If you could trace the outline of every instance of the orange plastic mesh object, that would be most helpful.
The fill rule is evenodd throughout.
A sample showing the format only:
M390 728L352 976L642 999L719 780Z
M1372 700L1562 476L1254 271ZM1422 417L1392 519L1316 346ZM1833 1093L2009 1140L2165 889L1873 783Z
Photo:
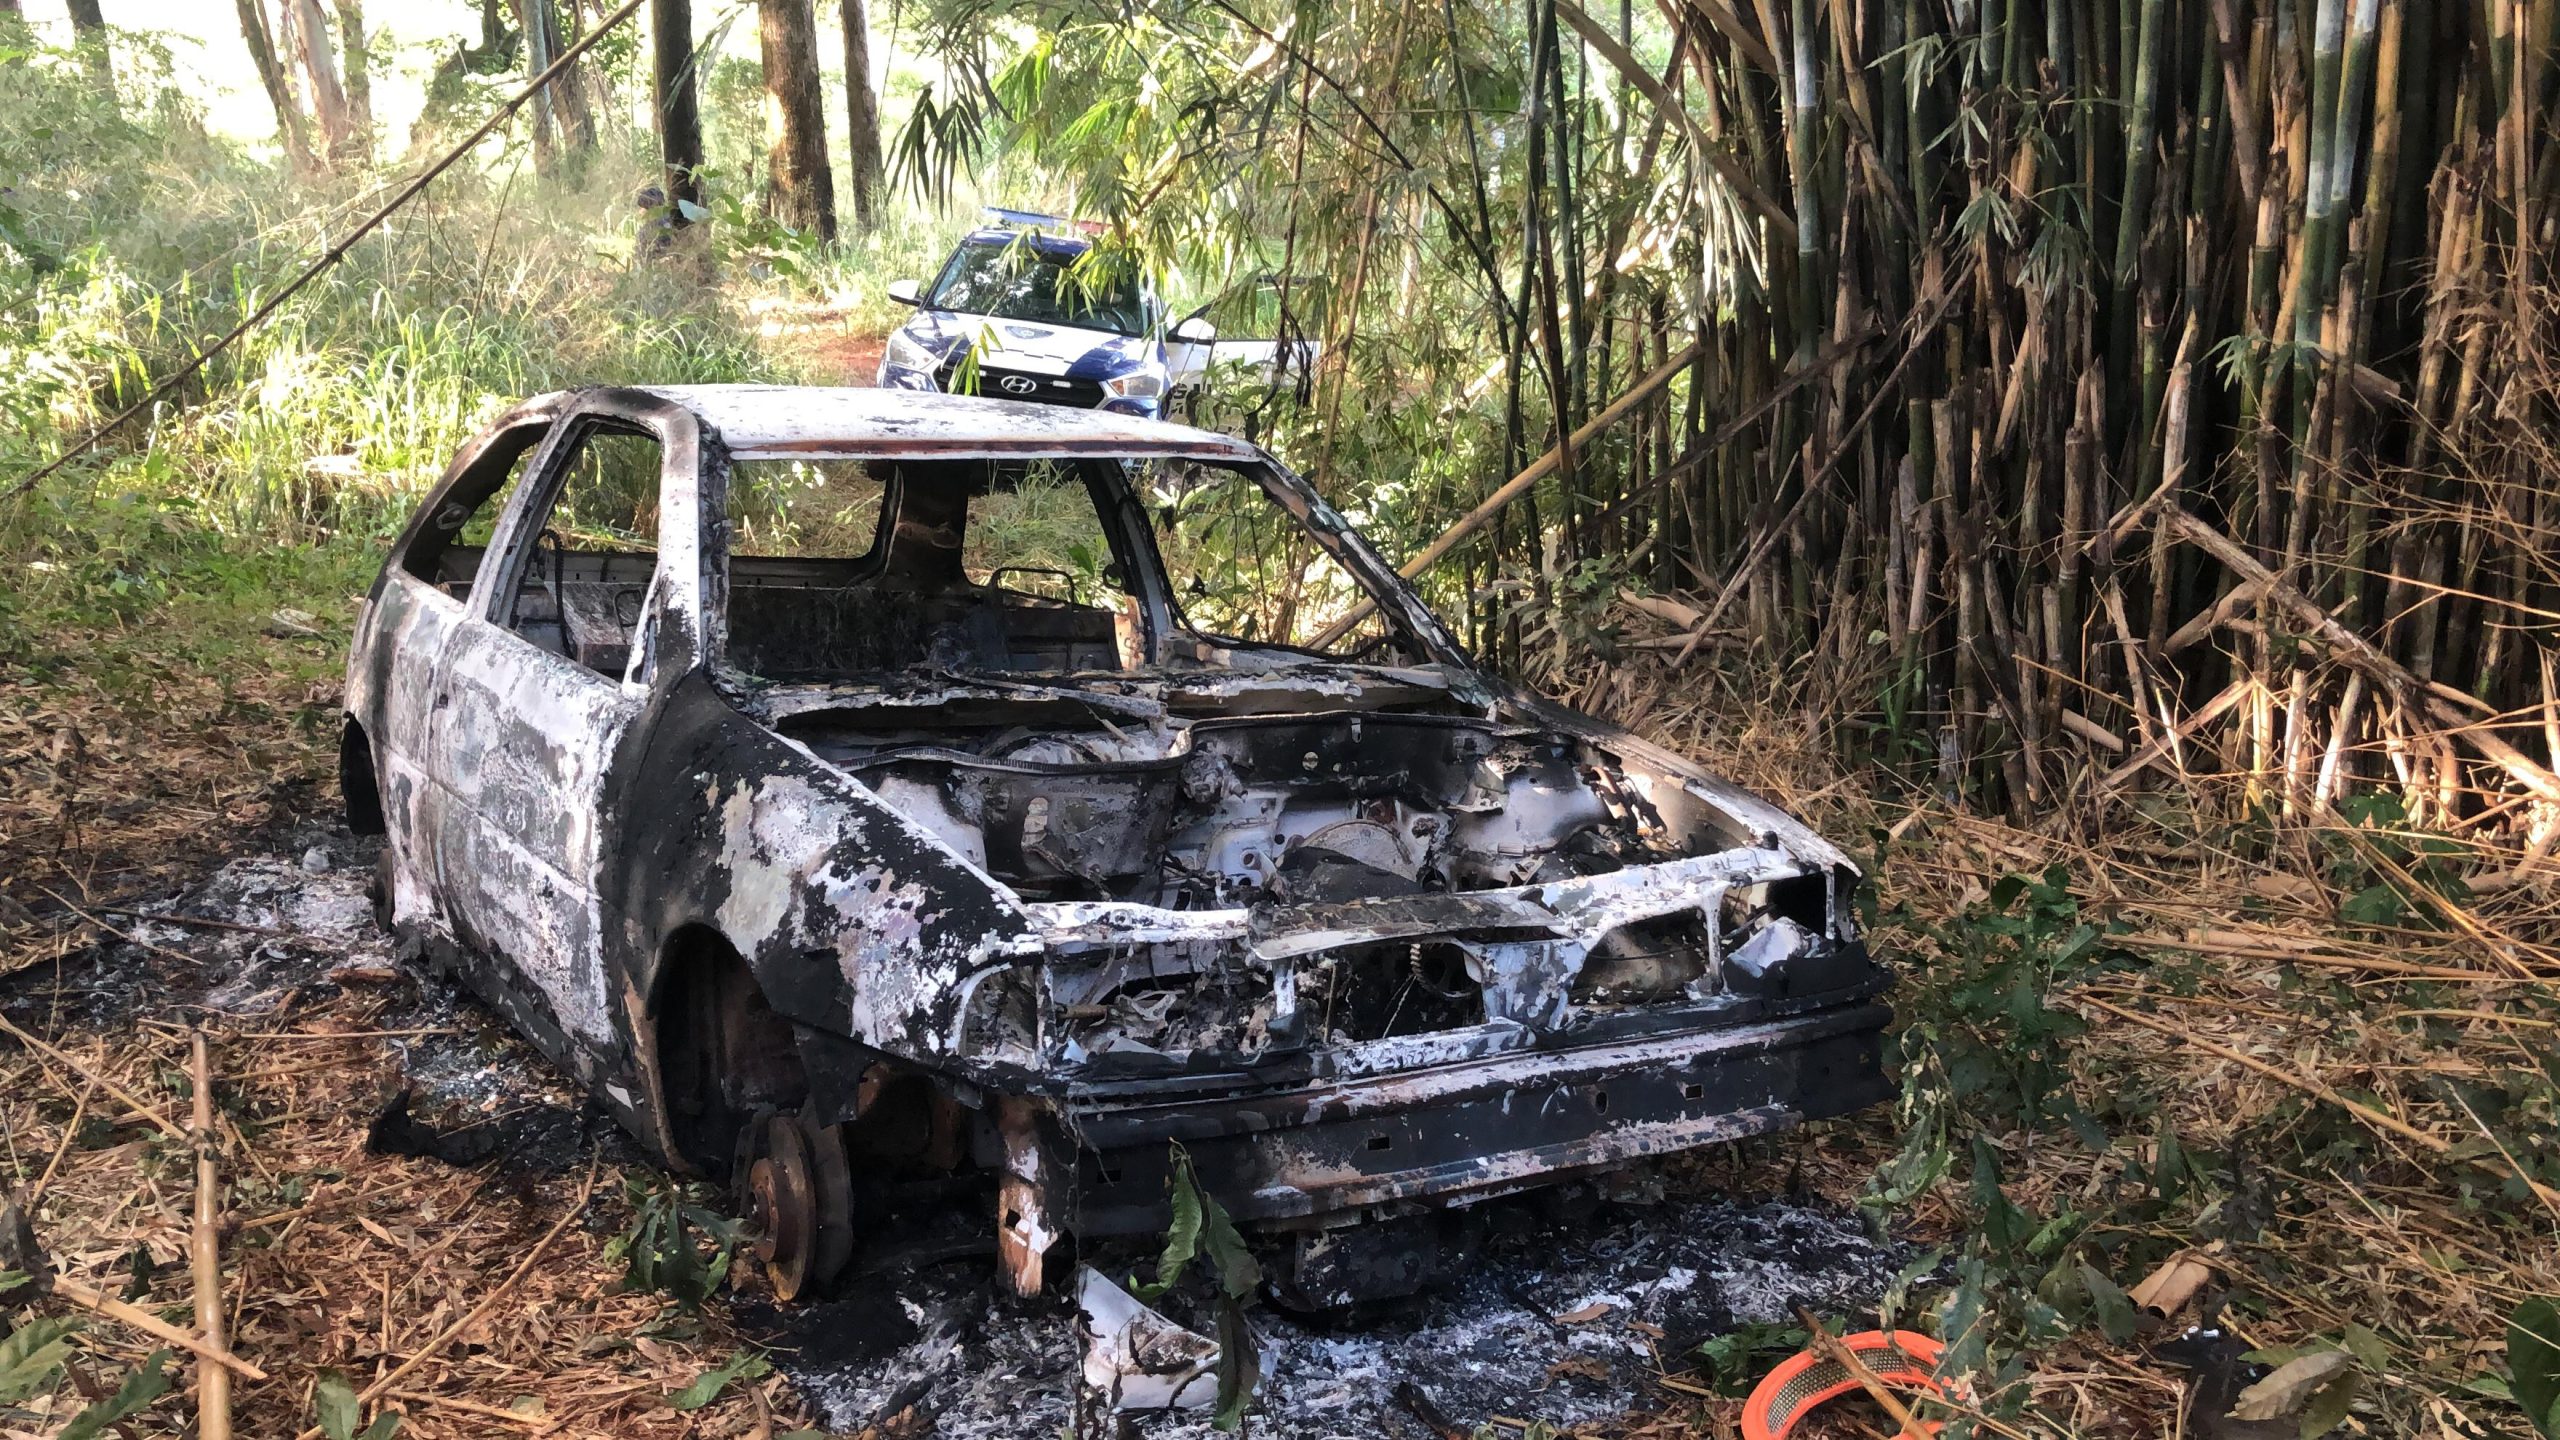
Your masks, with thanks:
M1741 1421L1744 1440L1782 1440L1801 1418L1830 1400L1863 1388L1846 1367L1809 1349L1783 1361L1755 1387L1747 1400ZM1841 1342L1879 1379L1897 1389L1923 1390L1945 1398L1951 1392L1934 1374L1943 1346L1919 1332L1899 1331L1874 1331L1841 1336ZM1933 1435L1940 1427L1935 1422L1922 1422Z

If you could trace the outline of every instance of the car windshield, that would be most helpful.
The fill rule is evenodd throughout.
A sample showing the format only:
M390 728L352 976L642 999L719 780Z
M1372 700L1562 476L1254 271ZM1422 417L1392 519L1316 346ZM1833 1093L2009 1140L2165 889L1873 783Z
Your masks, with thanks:
M1145 309L1133 275L1111 273L1103 266L1088 266L1085 273L1070 275L1070 268L1083 251L1064 253L1029 243L977 239L962 243L926 303L932 308L1041 323L1105 330L1126 335L1143 334L1147 328Z

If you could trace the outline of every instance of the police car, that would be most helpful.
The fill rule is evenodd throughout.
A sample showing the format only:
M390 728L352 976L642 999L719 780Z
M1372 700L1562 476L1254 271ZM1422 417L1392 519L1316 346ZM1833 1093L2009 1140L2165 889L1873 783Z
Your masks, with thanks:
M983 396L1095 409L1152 419L1163 418L1178 388L1195 382L1206 366L1215 328L1197 314L1168 328L1162 304L1139 276L1094 265L1069 273L1092 248L1091 227L1032 212L990 209L994 223L965 235L930 284L901 279L888 286L889 297L918 311L886 341L876 382L880 387L918 391L972 390ZM975 350L974 368L963 362Z

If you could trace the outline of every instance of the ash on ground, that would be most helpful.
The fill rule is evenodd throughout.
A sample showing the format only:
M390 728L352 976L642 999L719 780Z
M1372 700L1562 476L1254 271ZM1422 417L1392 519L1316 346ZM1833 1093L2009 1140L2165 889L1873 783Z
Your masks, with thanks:
M1793 1201L1669 1200L1650 1204L1598 1203L1565 1220L1533 1196L1493 1205L1492 1238L1461 1280L1396 1307L1330 1322L1257 1307L1251 1316L1272 1377L1257 1398L1250 1433L1287 1440L1437 1440L1404 1397L1412 1393L1465 1432L1496 1416L1584 1431L1666 1403L1655 1377L1684 1369L1695 1345L1744 1323L1789 1321L1797 1304L1837 1315L1868 1312L1909 1259L1907 1246L1872 1241L1852 1214ZM451 980L394 951L370 913L371 844L337 831L285 835L277 852L235 859L198 884L108 917L125 935L9 977L0 1006L98 1025L190 1008L292 1023L309 998L342 988L381 994L371 1020L396 1055L377 1129L409 1152L497 1158L500 1173L545 1174L580 1165L598 1144L636 1159L636 1151L568 1082ZM855 1435L912 1409L903 1432L953 1440L1005 1440L1076 1433L1083 1344L1070 1285L1025 1302L999 1292L983 1225L955 1212L924 1243L881 1256L833 1302L776 1307L744 1294L729 1302L740 1329L761 1343L830 1430ZM1106 1416L1084 1433L1121 1433L1149 1440L1206 1440L1207 1412ZM1144 1258L1093 1256L1098 1268L1125 1278ZM226 922L228 930L153 918L148 912Z
M1792 1321L1795 1305L1840 1315L1870 1310L1910 1258L1907 1246L1871 1240L1853 1215L1792 1201L1695 1200L1601 1205L1576 1221L1510 1228L1457 1283L1380 1315L1334 1325L1257 1308L1252 1317L1272 1378L1258 1396L1249 1433L1295 1440L1436 1439L1399 1394L1409 1385L1464 1432L1496 1416L1569 1428L1596 1426L1667 1402L1654 1377L1689 1368L1684 1358L1699 1342L1747 1323ZM740 1305L740 1325L775 1346L774 1359L831 1431L860 1433L914 1407L908 1430L948 1440L1000 1440L1076 1433L1081 1343L1072 1299L1060 1294L1022 1302L998 1294L989 1265L978 1259L849 1285L847 1299L786 1309ZM1200 1440L1213 1434L1205 1411L1112 1417L1146 1440Z
M378 845L335 828L304 827L276 853L237 857L185 890L107 916L121 933L56 971L26 974L13 998L42 999L50 1011L72 1010L95 1025L184 1009L285 1022L312 998L341 989L380 994L373 1018L397 1066L375 1138L396 1109L398 1151L473 1163L497 1157L502 1172L549 1174L580 1166L597 1141L623 1148L620 1134L591 1102L496 1017L414 956L400 953L375 921L370 889Z

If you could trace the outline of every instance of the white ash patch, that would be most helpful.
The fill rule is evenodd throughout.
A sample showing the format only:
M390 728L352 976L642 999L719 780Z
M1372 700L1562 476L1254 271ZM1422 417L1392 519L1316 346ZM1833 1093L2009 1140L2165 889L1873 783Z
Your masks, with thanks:
M368 890L370 861L314 845L295 854L246 856L230 861L198 885L173 898L135 907L144 913L123 925L137 940L196 960L203 989L198 1002L208 1009L241 1015L272 1011L290 990L327 981L332 971L350 968L389 972L397 967L389 940L375 927ZM174 919L145 918L153 913L220 923L199 926Z
M1302 1319L1261 1307L1251 1313L1274 1377L1257 1402L1251 1433L1294 1440L1426 1436L1423 1426L1394 1397L1408 1383L1464 1429L1497 1415L1584 1427L1662 1403L1653 1376L1683 1369L1696 1344L1745 1322L1789 1320L1796 1304L1850 1317L1867 1313L1908 1258L1908 1246L1870 1240L1854 1216L1791 1202L1710 1199L1602 1208L1585 1221L1534 1228L1496 1240L1460 1282L1372 1320ZM982 1262L852 1283L859 1296L830 1304L740 1315L752 1331L761 1320L780 1330L776 1359L829 1429L855 1434L911 1403L931 1414L938 1440L1000 1440L1073 1431L1081 1350L1072 1306L1054 1295L1026 1304L998 1298ZM1214 1433L1204 1412L1128 1416L1145 1440L1208 1440Z
M178 920L125 917L119 925L136 938L197 960L192 979L205 987L195 1003L226 1014L251 1015L272 1011L290 990L328 985L353 976L398 987L381 1018L386 1030L432 1032L387 1037L400 1076L413 1086L423 1111L445 1126L542 1107L577 1111L585 1098L526 1043L423 963L403 959L376 923L370 889L376 853L371 843L340 834L283 852L237 857L177 896L134 907L140 911L255 928L244 930L185 924Z

